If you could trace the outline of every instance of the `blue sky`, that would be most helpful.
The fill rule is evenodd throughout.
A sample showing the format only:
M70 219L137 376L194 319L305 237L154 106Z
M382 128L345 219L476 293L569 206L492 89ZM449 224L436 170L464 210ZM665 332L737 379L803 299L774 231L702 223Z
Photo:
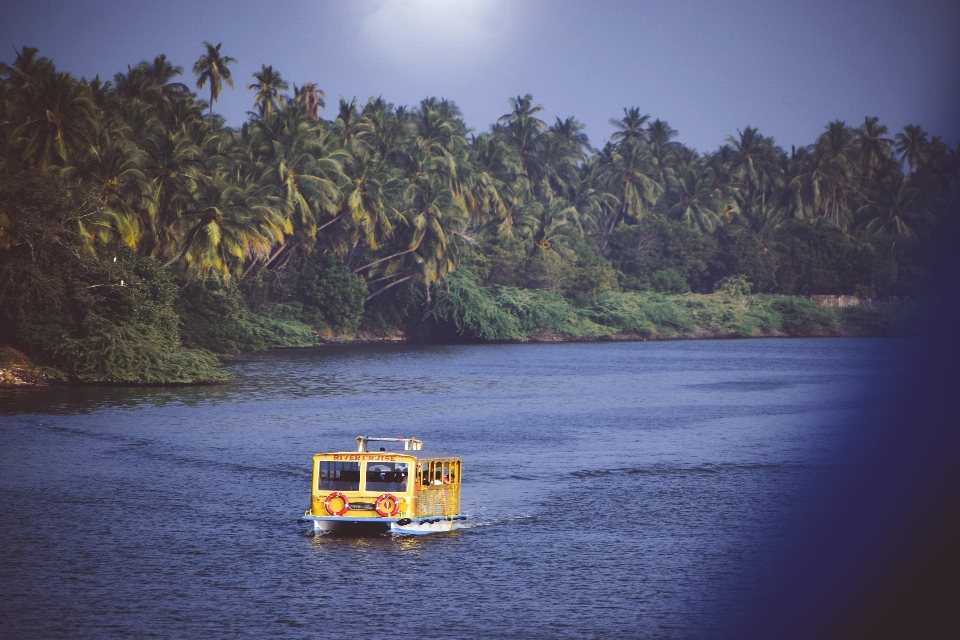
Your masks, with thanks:
M12 62L14 46L32 45L74 75L110 77L127 66L162 53L189 72L206 40L223 43L223 53L239 59L234 68L235 90L226 89L216 109L238 126L253 102L245 86L262 63L273 65L291 83L316 82L329 93L325 117L332 117L338 96L366 98L379 95L396 104L414 104L428 95L448 98L460 105L469 126L482 131L508 110L507 98L529 92L545 109L546 120L573 115L586 124L593 145L600 146L612 130L607 121L632 105L678 129L680 141L702 150L713 150L744 126L754 126L784 147L811 143L831 119L858 125L865 116L876 116L894 132L914 122L953 144L960 138L960 3L939 1L753 1L587 2L532 0L375 0L352 2L53 2L42 0L5 7L0 25L0 60Z

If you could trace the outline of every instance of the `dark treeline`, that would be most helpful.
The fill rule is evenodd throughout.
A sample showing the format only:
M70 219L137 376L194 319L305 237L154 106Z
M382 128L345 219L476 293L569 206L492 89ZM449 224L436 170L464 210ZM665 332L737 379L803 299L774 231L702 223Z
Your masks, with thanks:
M246 88L256 93L248 119L239 129L229 128L213 108L225 85L232 87L231 58L209 43L193 67L198 96L164 55L103 80L77 80L27 46L0 73L0 340L79 381L180 382L218 379L216 353L315 343L316 335L388 334L401 329L411 338L523 339L541 331L574 337L693 332L708 326L715 335L836 331L843 318L829 317L800 296L839 293L881 299L918 297L925 291L937 237L960 169L960 151L913 124L893 135L874 117L857 126L832 121L812 145L787 152L753 128L745 128L716 151L703 154L676 141L676 130L636 108L625 108L609 141L595 150L575 117L546 124L529 94L509 100L510 110L485 132L472 133L451 101L429 98L414 107L341 100L332 119L321 118L326 96L315 84L290 85L271 66L263 66Z

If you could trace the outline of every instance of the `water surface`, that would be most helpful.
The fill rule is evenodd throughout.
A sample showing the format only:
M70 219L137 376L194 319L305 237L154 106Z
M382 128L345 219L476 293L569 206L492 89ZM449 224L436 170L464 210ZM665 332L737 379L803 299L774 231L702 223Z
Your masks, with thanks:
M861 339L780 339L763 340L456 346L363 346L274 351L231 361L236 380L209 388L0 390L0 545L0 635L11 637L211 636L288 637L423 636L470 637L707 637L757 602L789 541L820 498L851 472L850 453L870 441L860 424L893 385L902 341ZM352 448L357 434L418 436L429 448L463 455L465 527L446 535L352 539L316 535L297 519L308 505L312 453Z

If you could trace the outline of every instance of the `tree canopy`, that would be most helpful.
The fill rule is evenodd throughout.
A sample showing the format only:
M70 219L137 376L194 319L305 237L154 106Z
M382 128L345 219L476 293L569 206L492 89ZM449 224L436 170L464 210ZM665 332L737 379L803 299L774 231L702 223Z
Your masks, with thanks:
M670 124L630 105L611 121L616 130L602 146L594 149L576 118L544 122L541 107L529 93L509 98L507 112L483 132L472 131L452 101L427 97L415 106L397 106L381 98L342 100L324 117L325 93L312 81L291 85L273 66L263 65L246 86L254 94L248 120L234 129L213 111L224 86L233 87L232 58L207 41L193 68L197 89L210 91L205 101L180 80L184 70L161 55L118 72L112 80L72 78L30 46L19 50L12 64L0 66L0 176L40 175L77 196L78 215L58 222L69 227L75 247L122 245L134 254L157 261L187 296L191 283L214 280L240 289L249 305L301 305L298 318L355 331L361 315L400 322L411 305L429 305L459 269L469 269L481 287L516 286L583 301L613 290L711 292L738 276L749 280L755 291L786 294L849 293L914 296L922 290L934 244L960 171L960 151L913 124L894 135L873 116L857 126L832 121L810 145L786 151L753 127L745 127L715 151L703 153L681 144ZM0 258L31 244L26 214L9 200L0 203ZM471 279L458 279L460 290L467 292Z

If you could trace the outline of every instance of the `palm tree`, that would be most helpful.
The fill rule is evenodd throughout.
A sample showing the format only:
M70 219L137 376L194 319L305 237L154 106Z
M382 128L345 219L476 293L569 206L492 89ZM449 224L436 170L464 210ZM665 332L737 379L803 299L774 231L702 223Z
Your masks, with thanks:
M13 65L0 62L0 77L4 78L15 94L37 84L41 79L56 73L56 69L50 59L43 57L38 57L39 51L36 47L23 47L17 53Z
M643 126L651 116L647 115L640 115L640 110L636 106L628 109L624 108L624 118L619 120L610 119L609 123L619 130L610 137L611 141L623 141L627 142L634 140L642 142L646 141L647 133Z
M600 155L601 173L600 179L606 191L616 198L617 205L601 230L600 250L605 252L608 236L620 221L626 219L639 219L655 204L664 192L664 186L656 180L657 168L647 146L636 141L623 142L618 146L608 143Z
M389 167L380 154L372 154L364 148L360 148L345 161L346 184L343 189L344 196L341 201L341 214L350 224L354 232L351 239L351 247L362 239L368 248L375 251L394 237L394 222L398 215L395 209L389 204L391 200L391 191L395 186Z
M580 177L580 167L586 161L587 153L590 148L588 138L584 131L584 125L571 116L565 120L557 119L556 123L547 129L542 151L544 170L548 190L545 195L549 198L555 193L569 199L576 190Z
M324 100L326 96L326 92L318 88L317 83L306 83L298 92L295 87L296 101L305 103L305 114L310 121L315 122L319 122L319 110L325 106Z
M874 173L882 168L891 158L891 152L892 140L882 137L889 132L886 126L880 125L878 117L866 117L864 123L856 130L855 138L859 148L861 163L861 170L866 177L872 178Z
M355 269L354 273L378 267L368 272L368 283L389 281L368 296L367 300L400 283L419 276L426 286L428 302L430 298L430 286L445 277L457 267L457 248L455 239L465 228L468 220L466 212L452 190L437 175L431 175L426 179L408 184L403 195L403 209L402 213L406 227L398 245L405 248ZM378 278L372 278L377 274L384 274Z
M221 56L220 51L222 43L218 43L215 47L210 42L204 42L207 52L198 59L194 66L193 71L196 78L198 89L202 89L209 81L210 87L210 104L209 125L213 128L213 106L222 91L222 86L224 82L233 89L233 83L230 70L228 65L236 63L236 59L226 56Z
M503 139L516 150L531 192L540 196L544 196L545 171L543 166L542 149L544 142L545 122L533 116L544 109L541 105L533 105L531 94L526 94L509 100L512 111L498 119L498 124L493 129L493 134Z
M927 138L928 134L920 125L911 124L904 127L904 132L896 134L895 138L896 142L895 150L900 156L901 166L905 161L912 172L925 161L929 142Z
M385 159L395 150L400 147L409 132L406 111L398 110L391 104L380 98L371 98L363 108L361 116L361 131L359 135L367 146L380 156Z
M188 277L206 277L216 273L225 278L240 274L245 261L250 258L263 260L269 254L271 246L280 242L284 226L277 220L276 211L251 196L251 185L238 184L221 171L209 176L201 176L186 208L172 227L178 238L175 255L164 265L168 267L181 260L185 260Z
M332 128L338 135L343 146L348 147L353 139L360 133L366 129L366 123L361 121L361 116L357 108L357 100L355 98L348 102L342 97L339 104L339 109L338 116L332 124Z
M176 241L172 228L188 204L190 196L196 190L196 183L203 170L203 152L184 131L158 126L151 128L150 134L142 140L141 147L144 153L142 169L150 184L150 197L148 203L143 209L144 220L142 224L144 231L140 246L148 255L157 256L166 252L167 248Z
M573 248L576 242L583 234L576 209L563 199L555 198L546 206L536 203L531 203L518 215L517 233L524 240L528 255L538 257L543 260L568 260L574 257L575 253Z
M726 205L720 191L713 184L711 171L695 165L688 165L680 171L668 195L675 203L668 209L668 215L675 219L681 220L693 227L699 228L703 233L711 233L721 222L720 214L726 210Z
M63 169L64 176L89 186L94 189L103 205L99 215L83 220L83 226L88 235L108 241L119 235L120 240L132 248L136 248L142 236L142 223L152 205L151 190L149 182L141 169L145 161L144 154L133 142L121 136L110 137L102 132L100 143L94 146L79 165Z
M255 106L258 110L260 119L265 119L275 111L279 111L282 101L279 91L288 89L288 85L281 77L279 72L275 72L272 66L262 65L261 71L252 74L256 82L247 85L247 90L256 90L255 99Z
M756 128L746 127L742 132L738 130L739 139L728 135L727 140L732 144L730 162L731 168L737 178L739 187L743 195L743 203L748 205L752 201L755 194L759 194L761 203L765 203L771 188L775 185L782 174L779 158L779 150L774 145L772 139L759 134Z
M256 195L283 213L285 237L275 251L263 263L269 268L286 263L295 252L309 253L316 243L318 232L329 223L320 226L320 219L336 214L341 201L339 185L343 180L342 163L347 157L330 131L319 128L303 116L295 105L287 103L273 118L253 120L240 134L247 151L240 160L241 172L252 179L257 186Z
M854 160L856 156L856 151L853 132L844 122L838 120L829 124L826 131L819 137L814 147L814 153L825 178L824 185L827 195L823 213L836 224L846 226L850 213L850 200L853 177Z
M94 140L98 116L88 88L79 83L66 73L48 73L18 93L19 99L13 109L17 125L10 135L12 143L20 150L22 158L27 164L44 169L54 165L63 166L78 162Z
M869 233L887 236L915 237L916 233L914 227L918 216L918 192L900 172L889 174L885 180L881 182L880 189L872 194L860 211L865 217L861 227Z
M526 190L514 188L521 179L522 168L516 153L506 142L489 134L482 134L472 139L472 163L475 168L474 177L471 215L481 224L488 220L503 221L508 219L512 211L518 204L517 192Z

